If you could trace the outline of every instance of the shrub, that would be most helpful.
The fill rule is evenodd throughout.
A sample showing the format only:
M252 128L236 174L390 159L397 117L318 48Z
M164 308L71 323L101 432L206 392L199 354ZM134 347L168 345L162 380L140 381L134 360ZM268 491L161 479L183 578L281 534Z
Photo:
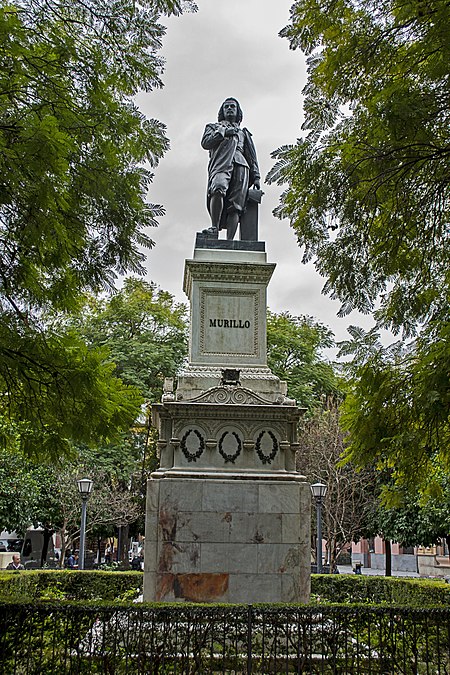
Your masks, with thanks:
M0 572L0 599L10 601L58 600L95 601L101 600L106 602L134 600L142 591L143 579L143 572L119 572L55 570L38 570L19 572ZM425 579L389 578L379 576L349 575L311 575L312 602L329 603L391 605L417 607L450 606L450 586L444 582Z
M448 606L450 602L450 586L444 582L426 579L355 575L311 575L311 588L312 598L322 602L343 603L347 604L360 603L403 605L417 607L426 607L440 605Z
M119 572L115 573L98 571L44 570L0 573L0 598L8 600L53 600L57 599L76 600L104 600L109 601L129 598L133 599L142 592L143 578L142 572Z

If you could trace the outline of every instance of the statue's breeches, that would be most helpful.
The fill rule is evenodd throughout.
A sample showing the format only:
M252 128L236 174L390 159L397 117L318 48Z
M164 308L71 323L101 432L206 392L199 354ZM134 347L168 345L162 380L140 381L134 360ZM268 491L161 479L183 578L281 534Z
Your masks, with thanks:
M225 207L227 212L236 212L240 213L244 211L246 202L249 185L249 169L242 165L233 163L229 170L215 173L211 178L209 189L209 196L219 191L225 198Z

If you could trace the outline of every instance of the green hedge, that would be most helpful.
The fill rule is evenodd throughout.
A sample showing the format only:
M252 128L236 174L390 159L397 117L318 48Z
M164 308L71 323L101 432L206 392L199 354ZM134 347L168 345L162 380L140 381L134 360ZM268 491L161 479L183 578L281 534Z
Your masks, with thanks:
M448 607L450 603L450 585L444 582L426 579L355 575L311 575L311 587L312 601L330 603L360 603L400 605L416 607L426 607L443 605Z
M0 572L0 599L7 600L103 600L107 601L122 600L133 600L142 592L143 572L120 572L53 570L37 570L35 571L11 572Z
M38 570L19 572L0 572L0 599L9 601L28 600L71 600L106 601L133 600L142 592L143 576L142 572L120 572L52 570ZM450 606L450 585L444 582L424 579L388 578L380 576L348 575L311 575L312 603L353 603L401 605L415 607Z

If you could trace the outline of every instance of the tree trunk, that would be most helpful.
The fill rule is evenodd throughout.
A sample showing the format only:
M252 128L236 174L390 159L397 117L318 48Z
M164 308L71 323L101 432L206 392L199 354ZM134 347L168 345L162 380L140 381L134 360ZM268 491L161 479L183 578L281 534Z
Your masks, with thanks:
M120 526L117 526L118 531L117 538L117 542L116 561L118 563L120 563L121 559L122 547L122 526L118 525Z
M128 552L129 527L128 524L121 527L121 550L120 554L121 560L121 567L124 569L130 569L130 564Z
M62 568L64 567L65 556L66 554L68 541L67 536L67 520L64 520L61 529L60 527L61 547L61 551L59 563L59 567Z
M101 548L102 540L100 536L98 536L97 539L97 555L96 557L97 567L100 567L101 561Z
M391 545L391 541L386 539L384 540L385 546L385 576L391 577L392 575L392 562Z

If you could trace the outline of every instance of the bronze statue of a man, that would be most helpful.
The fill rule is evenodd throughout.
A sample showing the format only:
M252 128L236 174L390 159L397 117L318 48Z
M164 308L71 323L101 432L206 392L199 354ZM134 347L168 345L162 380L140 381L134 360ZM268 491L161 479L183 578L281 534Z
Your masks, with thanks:
M227 240L233 240L242 215L245 210L249 188L253 185L258 191L260 187L260 175L255 148L250 132L245 128L239 128L243 115L238 101L233 98L227 98L220 108L217 123L207 124L201 142L202 147L209 151L207 205L213 225L203 233L216 237L220 229L227 229Z

